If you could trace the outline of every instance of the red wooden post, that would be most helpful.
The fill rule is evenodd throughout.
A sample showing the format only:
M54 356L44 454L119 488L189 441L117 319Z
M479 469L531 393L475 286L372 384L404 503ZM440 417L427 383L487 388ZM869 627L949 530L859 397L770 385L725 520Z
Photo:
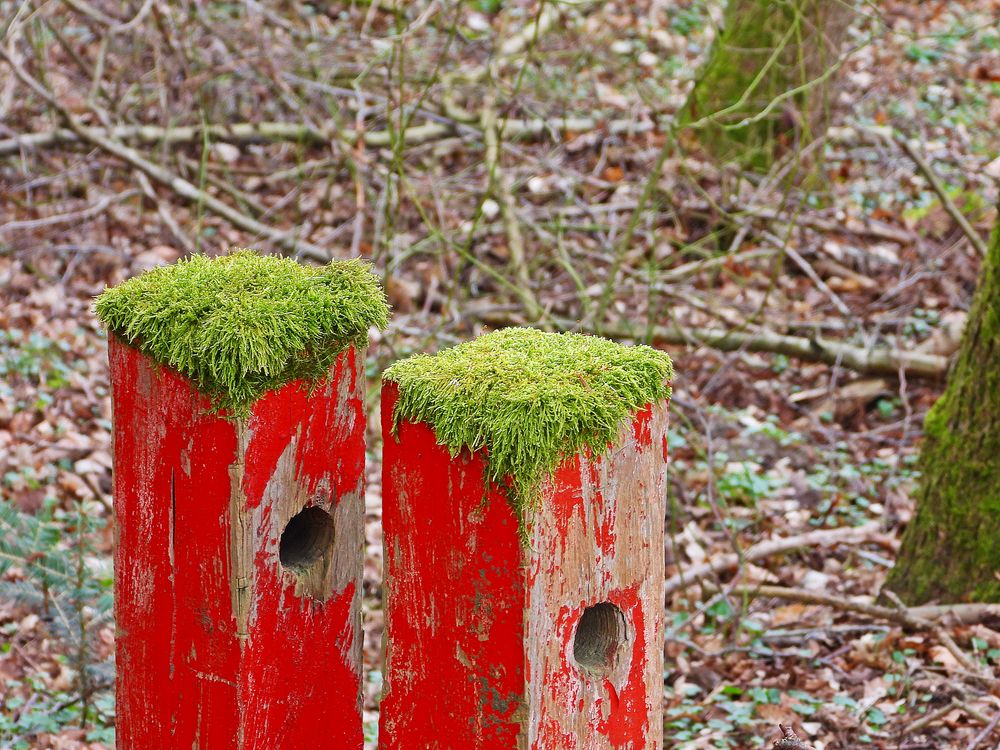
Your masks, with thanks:
M364 433L362 360L352 348L339 357L333 378L310 395L295 382L260 398L247 419L234 422L208 412L209 402L186 380L111 337L109 343L114 394L115 508L117 518L116 573L117 744L120 750L152 750L199 747L208 750L362 748L360 579L362 568Z
M219 403L191 380L112 335L109 339L114 418L116 544L115 549L117 741L118 750L305 750L362 748L360 607L363 539L365 436L363 351L351 346L319 362L335 360L323 379L261 387L235 411L219 413ZM184 324L174 342L198 335L202 321L184 322L191 309L237 331L212 339L222 348L274 322L299 324L305 312L294 299L297 271L285 261L243 253L214 261L202 258L129 281L98 301L98 312L114 331L126 327L137 306L158 304L140 320L150 333L136 342L150 345L164 321ZM346 266L361 294L374 290L373 318L384 324L384 301L365 267ZM340 269L301 270L306 299L318 299ZM349 334L354 345L368 334L364 318ZM242 305L250 326L230 315L226 306ZM262 289L281 272L288 288ZM191 289L204 295L192 304L187 295ZM193 346L199 358L211 347Z
M585 450L568 458L538 490L528 545L519 538L519 522L503 491L495 488L484 497L484 475L489 449L452 455L427 423L402 420L393 439L393 414L400 389L389 381L383 387L383 521L386 567L385 581L388 648L380 724L380 747L384 750L588 750L602 748L651 750L662 747L662 600L667 409L665 399L640 410L622 431L620 440L598 456Z

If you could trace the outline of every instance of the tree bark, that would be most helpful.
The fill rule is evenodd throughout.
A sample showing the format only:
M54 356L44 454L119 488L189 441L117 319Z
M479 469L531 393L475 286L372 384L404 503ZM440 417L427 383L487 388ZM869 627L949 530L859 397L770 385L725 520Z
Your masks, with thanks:
M829 0L729 0L719 38L681 114L681 124L696 125L695 136L703 151L718 162L734 161L744 168L766 171L780 154L804 146L824 132L829 120L829 82L851 14L846 4Z
M886 585L908 603L920 603L935 599L946 602L979 601L1000 602L1000 225L999 221L982 269L956 363L945 392L929 412L924 423L926 438L920 457L922 476L915 515L904 535L900 555Z

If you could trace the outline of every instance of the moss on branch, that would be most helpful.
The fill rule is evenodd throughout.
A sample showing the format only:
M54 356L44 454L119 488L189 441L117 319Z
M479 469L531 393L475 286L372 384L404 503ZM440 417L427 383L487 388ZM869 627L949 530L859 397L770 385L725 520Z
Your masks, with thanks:
M261 255L251 250L241 250L216 259L200 255L144 273L104 292L96 299L96 313L109 331L162 364L173 368L192 380L198 389L212 398L214 407L242 416L262 394L297 379L315 384L325 378L340 352L350 346L365 347L370 326L384 328L389 318L384 292L367 264L359 260L335 261L320 267L306 267L291 259Z

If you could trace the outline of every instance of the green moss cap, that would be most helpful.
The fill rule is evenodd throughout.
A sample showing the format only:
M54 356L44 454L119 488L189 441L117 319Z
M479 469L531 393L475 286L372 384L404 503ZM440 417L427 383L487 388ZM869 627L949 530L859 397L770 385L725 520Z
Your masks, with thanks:
M153 358L190 378L201 391L212 398L214 406L240 416L264 393L298 379L313 383L323 380L340 352L349 346L365 347L370 326L385 328L389 317L385 296L369 265L359 260L334 261L321 267L306 267L291 259L261 255L251 250L242 250L217 258L197 255L169 266L153 269L104 292L96 298L96 313L108 330Z
M384 379L398 383L399 395L393 416L397 426L402 419L427 422L454 456L463 449L487 449L488 482L508 486L510 500L523 522L537 499L537 487L564 459L587 447L598 453L617 440L624 424L643 406L669 397L673 368L668 354L645 346L625 346L592 335L547 333L532 329L510 328L494 332L433 355L419 355L395 363L384 374Z

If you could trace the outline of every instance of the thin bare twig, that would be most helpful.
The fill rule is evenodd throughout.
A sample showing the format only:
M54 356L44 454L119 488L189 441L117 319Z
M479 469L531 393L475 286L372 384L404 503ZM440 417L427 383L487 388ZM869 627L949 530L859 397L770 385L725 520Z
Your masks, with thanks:
M876 539L883 535L880 522L872 522L862 526L813 531L800 535L761 542L746 549L742 555L730 554L724 555L692 567L667 579L664 587L666 596L700 582L711 575L736 569L741 565L796 549L823 547L846 543L856 544Z
M955 204L942 183L939 177L932 167L906 137L894 133L888 134L880 130L870 130L875 133L898 145L913 162L928 181L944 207L982 259L987 253L986 243Z
M119 193L103 197L94 204L84 209L30 220L16 220L0 225L0 234L16 231L30 230L55 225L83 221L99 215L115 204L126 200L136 195L139 191L129 190Z
M516 207L511 179L500 163L500 137L494 103L494 97L492 93L484 104L482 122L484 134L486 164L492 186L497 190L500 205L500 209L514 273L517 280L529 319L536 322L542 315L542 310L532 289L526 261L526 254L524 241L516 211Z
M986 739L992 734L1000 720L1000 712L997 712L986 727L971 740L965 750L974 750Z

